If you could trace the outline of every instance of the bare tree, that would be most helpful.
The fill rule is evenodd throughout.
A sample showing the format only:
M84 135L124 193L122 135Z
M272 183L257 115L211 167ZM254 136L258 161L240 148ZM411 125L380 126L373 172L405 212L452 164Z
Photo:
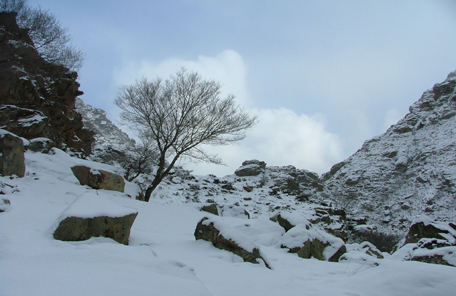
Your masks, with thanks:
M149 81L145 78L130 86L123 86L116 100L116 104L122 109L121 118L133 128L139 131L143 136L153 140L159 153L157 169L154 179L146 191L145 200L149 201L151 194L173 167L178 159L182 156L213 163L221 164L221 160L215 156L210 155L200 148L201 144L218 145L224 145L238 141L245 137L244 131L256 124L257 118L243 111L234 101L234 97L230 95L224 99L220 98L221 87L219 83L211 80L203 80L197 72L189 73L184 69L182 69L165 82L160 79Z
M70 44L71 38L66 29L62 28L56 17L47 10L39 8L31 8L27 6L25 0L0 0L0 11L10 12L14 12L18 13L17 20L19 27L28 29L28 33L33 42L36 49L45 60L54 64L62 65L74 71L79 70L82 65L84 55L82 51L77 49Z

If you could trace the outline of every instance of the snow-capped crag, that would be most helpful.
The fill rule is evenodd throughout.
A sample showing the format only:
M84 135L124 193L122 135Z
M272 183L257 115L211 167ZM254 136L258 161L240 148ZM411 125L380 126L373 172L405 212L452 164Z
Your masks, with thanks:
M84 126L95 133L94 137L95 141L93 149L95 153L100 150L103 150L110 147L119 151L124 151L134 146L135 145L135 141L119 128L110 120L107 117L107 113L103 110L84 103L82 99L78 98L76 100L76 111L82 115L82 119Z
M402 234L406 232L412 221L421 216L426 216L432 219L444 221L454 221L456 202L456 71L449 74L446 80L435 85L432 89L425 91L420 99L410 107L408 114L396 124L390 127L386 133L365 142L361 149L344 161L333 166L331 171L320 177L325 187L324 192L318 195L332 200L354 218L381 231Z

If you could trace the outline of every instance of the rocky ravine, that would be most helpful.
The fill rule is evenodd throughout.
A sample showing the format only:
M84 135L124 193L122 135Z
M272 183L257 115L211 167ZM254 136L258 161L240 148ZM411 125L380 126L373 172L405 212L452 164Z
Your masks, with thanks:
M389 233L404 236L412 222L422 216L441 221L453 221L455 216L456 200L456 139L455 135L456 125L456 71L449 74L447 79L424 93L419 101L410 107L410 112L395 125L391 126L385 134L367 141L360 150L344 161L333 166L330 171L319 178L317 174L291 166L277 167L266 167L265 163L259 162L258 168L243 167L243 170L257 170L255 180L250 177L241 187L241 195L247 195L242 186L256 188L258 195L276 196L284 203L282 209L293 209L297 203L306 202L328 205L332 203L334 207L345 210L348 219L359 229L374 229L384 233ZM77 104L86 125L91 127L97 134L98 146L110 145L121 151L126 148L117 139L129 138L108 120L102 110L81 103ZM191 199L197 198L202 201L211 199L211 189L204 186L194 186L189 183ZM225 189L242 179L242 169L238 174L221 178ZM280 209L268 209L272 211Z
M432 89L425 91L420 99L410 107L410 112L396 124L390 127L385 134L366 141L361 149L344 161L333 166L330 171L322 176L321 180L325 188L318 196L333 200L337 206L343 208L352 216L360 221L364 221L382 231L404 234L413 220L421 216L426 216L432 219L444 221L454 221L456 202L456 71L449 74L444 82L436 84Z

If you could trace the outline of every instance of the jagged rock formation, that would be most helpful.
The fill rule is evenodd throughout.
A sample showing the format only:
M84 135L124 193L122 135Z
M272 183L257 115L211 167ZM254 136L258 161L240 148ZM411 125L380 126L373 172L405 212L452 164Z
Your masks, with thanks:
M410 112L400 121L388 129L386 133L365 142L362 148L346 160L332 167L331 171L320 177L326 189L318 195L323 198L329 198L356 220L371 225L381 231L405 235L412 221L419 216L425 215L432 219L443 221L453 221L455 217L456 197L456 72L451 72L444 82L437 84L431 89L426 91L419 100L410 107Z
M135 141L113 123L107 117L106 111L103 110L84 103L80 98L76 98L76 111L82 115L82 119L84 123L84 126L94 132L95 141L93 147L94 154L95 153L105 150L109 147L118 151L124 151L135 146Z
M74 111L76 96L84 94L78 89L77 72L70 72L67 68L47 62L37 52L25 29L20 29L16 22L16 13L9 13L1 12L0 18L0 126L5 129L29 140L40 137L50 139L55 147L64 149L70 148L86 155L90 154L93 137L92 132L84 128L80 114Z

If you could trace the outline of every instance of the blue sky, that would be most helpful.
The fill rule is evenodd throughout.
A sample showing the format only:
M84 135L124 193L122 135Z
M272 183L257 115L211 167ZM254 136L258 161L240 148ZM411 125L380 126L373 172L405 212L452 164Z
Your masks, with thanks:
M218 153L228 166L224 167L181 162L199 174L230 174L246 159L255 158L266 161L270 165L290 165L322 173L360 148L364 141L383 132L408 112L408 107L419 98L423 92L444 79L449 72L456 70L456 2L452 0L377 0L248 1L171 0L138 1L102 1L28 0L30 6L40 6L55 14L73 37L73 43L86 53L85 63L79 74L80 88L85 93L81 98L88 104L105 109L112 120L117 120L119 111L114 102L119 85L133 83L135 79L145 76L166 78L183 66L200 72L204 77L221 81L224 92L234 94L246 110L259 116L261 122L248 133L246 139L235 146L208 148L213 153Z

